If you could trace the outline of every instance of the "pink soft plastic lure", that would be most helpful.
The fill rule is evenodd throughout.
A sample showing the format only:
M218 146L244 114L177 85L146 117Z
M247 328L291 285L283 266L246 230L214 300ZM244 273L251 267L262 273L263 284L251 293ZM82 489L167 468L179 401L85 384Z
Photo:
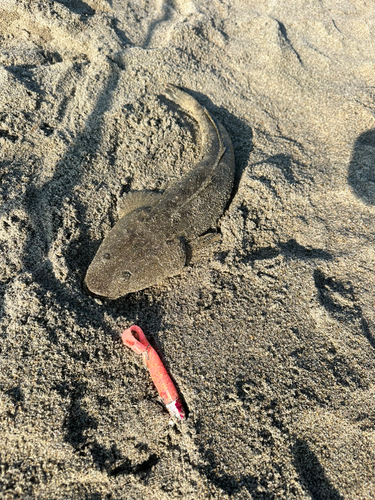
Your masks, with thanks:
M160 396L171 415L181 420L185 420L186 413L175 386L163 364L159 356L149 343L141 328L135 325L133 325L122 333L121 337L124 344L131 348L135 353L142 354L144 362L150 373L152 379L157 389Z

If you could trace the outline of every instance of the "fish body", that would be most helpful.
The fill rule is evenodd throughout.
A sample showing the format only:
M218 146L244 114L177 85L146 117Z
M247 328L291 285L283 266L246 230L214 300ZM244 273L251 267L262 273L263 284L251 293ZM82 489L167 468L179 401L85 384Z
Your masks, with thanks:
M234 156L231 141L223 125L213 120L206 109L197 102L193 97L176 87L168 85L165 92L166 97L173 101L197 121L201 135L201 160L188 174L172 185L163 193L129 193L126 211L104 239L88 269L85 279L86 286L93 294L111 299L116 299L127 294L153 286L166 278L180 273L187 261L191 246L203 234L216 225L218 219L222 214L232 191L234 178Z

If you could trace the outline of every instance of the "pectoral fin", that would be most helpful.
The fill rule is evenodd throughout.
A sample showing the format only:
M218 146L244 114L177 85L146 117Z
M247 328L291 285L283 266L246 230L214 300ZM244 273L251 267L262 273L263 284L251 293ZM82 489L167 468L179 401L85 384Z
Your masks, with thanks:
M222 242L222 235L217 232L210 232L202 235L190 242L189 243L189 250L190 250L188 262L190 265L208 256L212 255L215 249L215 245L216 245Z
M129 213L135 210L143 208L145 209L150 208L156 204L160 199L163 193L152 191L148 191L134 191L126 194L120 201L117 208L118 214L120 218Z

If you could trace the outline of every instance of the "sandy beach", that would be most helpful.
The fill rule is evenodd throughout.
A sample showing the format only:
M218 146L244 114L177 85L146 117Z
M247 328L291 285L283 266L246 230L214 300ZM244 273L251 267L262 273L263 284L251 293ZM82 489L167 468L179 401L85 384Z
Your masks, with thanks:
M148 500L245 499L367 500L375 497L375 101L375 10L371 2L356 0L291 0L0 0L0 499L144 499ZM85 273L102 241L119 218L118 209L128 193L141 190L162 191L189 172L201 155L199 131L193 119L162 96L167 82L183 88L225 126L232 140L236 165L235 187L229 205L218 222L219 240L196 251L182 273L157 285L113 301L92 297L84 286ZM121 343L120 333L134 323L140 326L162 357L186 404L189 416L183 423L173 421L160 401L141 358Z

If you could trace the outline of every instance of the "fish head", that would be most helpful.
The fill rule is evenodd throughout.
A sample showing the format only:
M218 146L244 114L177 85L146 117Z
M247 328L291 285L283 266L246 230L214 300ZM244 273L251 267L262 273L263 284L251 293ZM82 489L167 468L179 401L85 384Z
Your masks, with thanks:
M85 284L90 292L98 296L111 299L116 299L123 296L149 287L157 284L165 278L180 273L186 262L186 253L184 241L178 238L167 239L161 228L153 228L138 221L134 225L130 217L125 216L116 224L104 239L86 273Z

